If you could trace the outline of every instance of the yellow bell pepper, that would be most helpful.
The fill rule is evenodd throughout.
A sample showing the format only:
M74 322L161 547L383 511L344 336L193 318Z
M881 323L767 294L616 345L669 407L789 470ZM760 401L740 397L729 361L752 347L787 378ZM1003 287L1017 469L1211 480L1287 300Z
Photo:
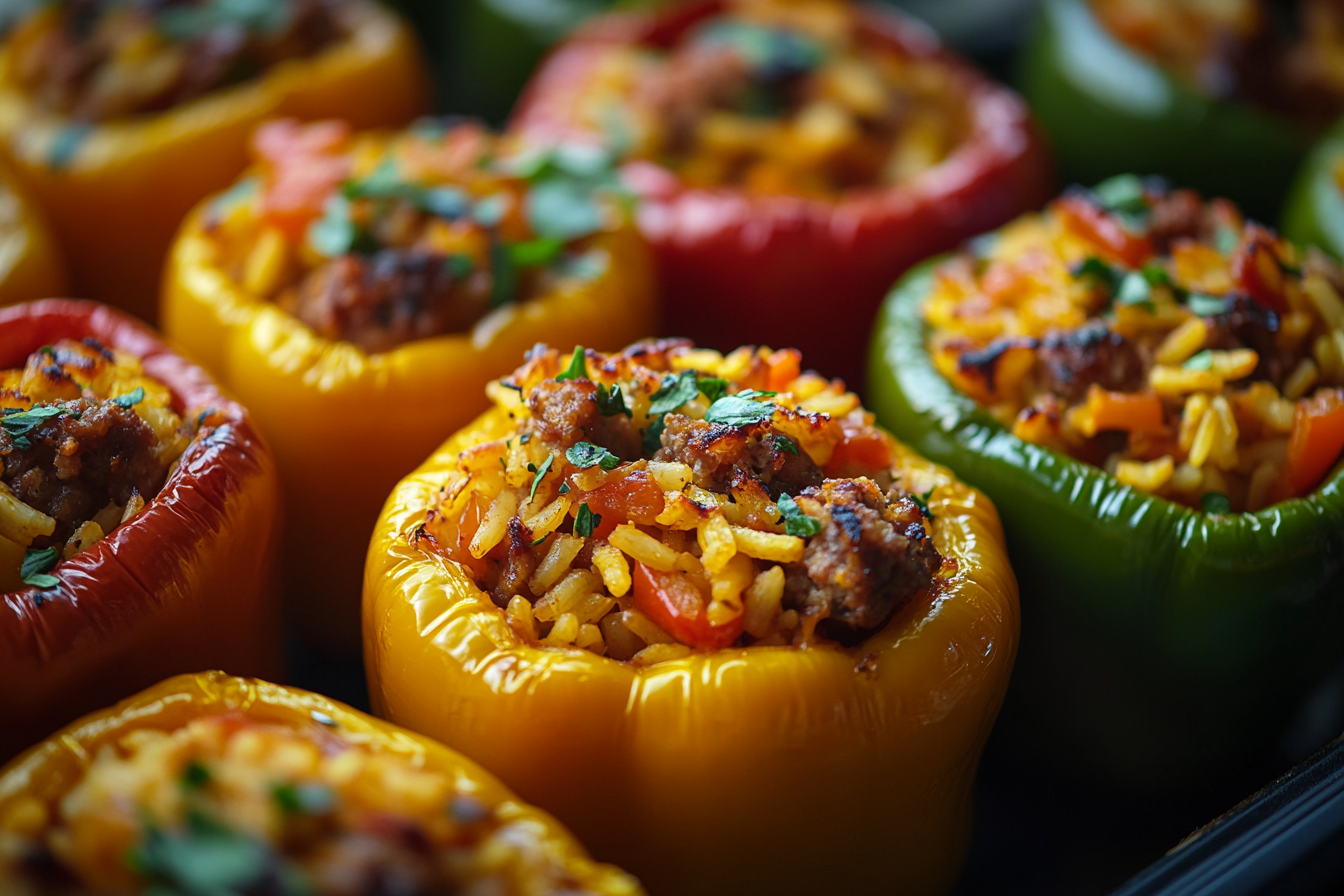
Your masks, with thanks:
M45 223L36 209L21 192L7 170L0 169L0 306L62 295L65 291L65 273L54 242Z
M115 891L140 891L149 876L172 889L173 875L186 870L199 888L221 873L228 882L219 892L245 888L248 864L255 865L259 877L280 861L305 884L305 868L323 865L322 854L311 848L314 838L339 837L329 826L349 825L372 810L383 817L383 831L420 832L430 848L457 850L450 875L511 883L510 892L553 892L557 880L589 896L641 896L639 883L618 869L590 861L582 846L550 816L524 803L475 763L435 742L313 693L217 672L178 675L67 726L0 769L0 841L45 845L58 839L51 869L74 870L83 882L120 883ZM304 824L304 813L322 814L328 828L306 828L308 852L292 856L282 843L267 843L275 828L259 821L278 814L275 825ZM149 830L137 844L136 822L126 826L119 794L99 788L137 789L141 824ZM0 856L0 879L18 885L34 870L12 852ZM224 836L231 862L202 865L191 843L219 844ZM77 792L89 774L120 755L124 764L91 789ZM185 802L189 819L182 829L159 826ZM370 854L347 854L345 872L357 874ZM222 793L211 794L217 764L228 776ZM184 869L164 860L170 850L194 867ZM468 846L442 845L455 836L465 827ZM126 755L146 756L154 768L136 767ZM360 836L366 847L379 836L376 824ZM331 892L330 883L314 882L312 893ZM176 745L154 740L154 733L178 738ZM196 804L192 816L192 794L199 791L208 799ZM205 813L222 811L230 826ZM283 749L258 750L269 742ZM201 728L217 720L218 730ZM265 833L243 834L259 826Z
M369 353L350 342L324 338L296 318L235 279L224 260L223 237L208 224L214 200L207 200L187 219L168 262L163 311L165 332L227 385L251 409L277 456L286 493L286 559L291 621L316 644L329 651L354 654L359 648L359 600L363 559L372 527L387 493L453 431L465 425L488 405L485 384L510 370L525 350L545 340L616 346L649 334L657 318L656 291L647 251L632 222L622 219L587 238L586 249L601 271L590 278L562 278L545 293L493 309L466 332L409 341L387 351ZM384 137L368 136L355 140L353 155L376 159ZM508 179L478 171L477 175L502 185Z
M87 125L45 109L18 84L13 49L0 43L0 154L13 164L19 180L45 213L71 266L74 293L113 304L152 322L157 320L158 289L165 256L182 218L204 196L227 186L246 167L248 137L263 120L288 116L309 120L338 117L363 127L404 124L428 109L428 76L412 31L399 17L373 3L358 6L359 25L350 36L310 58L283 62L258 78L219 90L164 112Z
M1018 639L1017 591L996 512L984 495L901 446L893 446L894 469L937 491L929 502L933 543L957 568L936 600L914 602L854 647L752 647L712 650L641 667L582 650L531 646L519 638L501 610L460 565L409 541L458 469L459 452L517 431L506 409L496 407L455 435L390 495L370 545L365 577L364 624L366 669L375 712L471 755L528 799L558 815L604 860L620 862L656 893L940 893L956 879L970 827L973 776L1007 685Z

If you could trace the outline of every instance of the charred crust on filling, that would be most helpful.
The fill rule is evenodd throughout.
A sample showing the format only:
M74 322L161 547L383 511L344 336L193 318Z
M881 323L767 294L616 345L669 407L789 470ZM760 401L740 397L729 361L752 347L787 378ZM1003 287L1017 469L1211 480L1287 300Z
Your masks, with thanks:
M550 450L563 452L583 440L605 448L624 461L640 458L641 436L626 415L602 416L597 403L597 386L587 378L560 381L546 380L530 391L526 400L532 415L533 432Z
M1092 321L1077 329L1061 332L1051 332L1041 339L1037 348L1038 369L1044 389L1073 400L1083 397L1092 383L1111 391L1132 391L1141 387L1145 379L1143 360L1136 346L1100 321Z
M794 454L781 448L781 435L775 431L768 421L744 426L715 424L674 413L665 415L665 428L661 436L662 448L654 455L654 460L677 462L692 467L694 484L708 490L725 493L747 482L759 482L776 500L782 493L794 493L808 487L821 485L823 473L805 453Z
M1232 293L1224 297L1225 309L1222 313L1205 319L1208 326L1207 347L1216 350L1226 350L1247 347L1255 350L1260 360L1252 377L1267 379L1280 388L1298 360L1297 356L1282 351L1277 344L1277 336L1282 321L1277 313L1244 293Z
M807 488L795 498L801 510L821 523L821 532L809 539L801 561L787 565L783 605L801 614L822 617L825 634L843 642L852 641L857 635L878 628L929 584L943 561L924 528L922 510L897 488L885 496L870 479L826 480L820 487Z

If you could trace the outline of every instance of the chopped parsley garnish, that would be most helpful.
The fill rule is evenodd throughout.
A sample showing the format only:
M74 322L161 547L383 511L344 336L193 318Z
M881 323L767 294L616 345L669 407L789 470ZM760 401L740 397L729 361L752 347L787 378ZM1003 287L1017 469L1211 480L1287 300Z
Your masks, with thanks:
M752 71L755 80L774 83L815 70L827 57L823 46L812 38L793 29L725 19L706 28L697 39L697 43L709 46L717 45L730 48L743 58Z
M42 406L38 405L26 411L14 409L4 409L4 415L0 419L0 426L10 437L15 447L23 451L31 448L32 443L28 436L45 421L69 412L63 407L51 405Z
M27 549L21 565L20 574L21 580L27 585L40 588L55 588L59 583L59 579L47 573L54 568L60 559L60 550L56 547L49 547L44 549Z
M662 415L673 411L684 404L695 399L700 394L696 373L691 369L675 375L670 374L662 379L660 388L653 395L648 413L652 416Z
M202 762L198 760L192 760L184 767L179 780L180 786L186 790L199 790L209 785L213 777L208 767Z
M531 441L532 435L531 433L524 433L519 436L519 445L526 445Z
M912 493L908 494L913 503L915 503L925 517L931 521L937 518L929 509L928 502L935 488L931 487L925 492L919 495Z
M583 502L577 511L573 526L574 533L580 537L586 538L591 536L600 523L602 518L600 514L593 513L587 504Z
M704 419L708 422L733 426L745 426L758 423L770 419L776 408L772 402L754 400L755 396L773 395L775 393L760 393L749 390L735 395L724 396L712 403L707 411Z
M658 417L652 421L643 435L642 444L642 451L647 454L655 454L661 447L661 438L666 426L665 417Z
M1131 174L1124 174L1107 179L1093 188L1092 192L1103 209L1116 218L1128 229L1134 231L1142 231L1147 227L1151 210L1141 179Z
M822 530L822 522L803 513L794 499L786 494L782 494L779 499L777 505L785 522L786 534L803 538L817 535Z
M595 466L599 466L604 470L609 471L620 465L621 460L607 449L585 441L581 441L566 451L566 457L569 462L580 469L585 469Z
M130 408L145 399L145 391L143 387L138 387L130 392L112 399L112 403L123 408Z
M597 407L601 415L608 417L623 414L628 417L632 417L632 411L627 407L619 384L612 385L609 391L605 384L598 384L596 398Z
M698 377L697 384L700 392L706 396L711 403L727 394L729 386L728 380L716 377Z
M549 237L542 237L529 241L510 244L508 248L513 263L519 268L535 268L544 267L552 263L563 252L564 244L561 240Z
M587 370L585 360L585 349L581 346L576 346L569 365L567 369L556 376L554 380L558 382L568 380L583 379L587 378Z
M528 192L525 201L525 209L531 230L540 236L564 243L590 235L603 227L603 214L594 194L593 185L570 177L551 177L535 183Z
M323 216L310 225L307 232L307 240L314 250L325 257L334 258L351 253L371 254L377 250L378 246L371 236L354 222L351 216L350 202L344 195L337 193L330 196L325 203Z
M1131 272L1124 274L1113 297L1116 304L1143 307L1151 313L1155 310L1155 306L1151 299L1151 283L1142 272Z
M466 279L475 269L475 265L470 256L459 253L451 253L444 260L444 264L450 276L457 280Z
M1212 317L1225 313L1228 309L1228 303L1225 299L1201 293L1190 293L1188 300L1188 306L1191 312L1200 317Z
M141 842L129 852L128 862L132 870L144 877L147 892L167 894L229 894L250 892L264 882L267 890L281 896L294 896L311 892L311 886L301 871L285 862L262 842L232 830L197 811L189 812L186 830L168 832L149 824Z
M1090 256L1070 271L1076 279L1092 278L1112 292L1122 276L1123 272L1096 256Z
M1210 370L1212 365L1212 352L1209 350L1204 350L1199 352L1184 362L1182 367L1187 370L1197 371Z
M305 814L310 815L321 815L334 810L336 803L335 794L328 787L318 784L303 784L297 785L282 783L272 787L272 797L283 812L287 815Z
M786 436L775 434L772 438L774 445L780 450L796 456L799 455L799 450L796 444Z
M540 536L541 537L536 538L530 542L530 546L534 547L539 545L546 541L550 534L548 533Z
M1224 494L1216 492L1204 492L1200 498L1200 506L1202 511L1209 514L1218 514L1225 515L1231 513L1231 506L1229 498Z
M1231 256L1236 250L1240 242L1240 234L1237 229L1223 224L1216 229L1213 242L1215 247L1219 253L1225 256Z
M492 310L517 301L520 283L519 267L513 254L512 248L503 242L496 233L491 233L489 247L489 255L491 270L491 285L489 299L489 304Z
M567 494L572 490L568 482L562 482L557 492L561 495Z
M536 492L540 482L550 470L555 456L549 452L546 459L539 468L535 468L532 464L528 464L528 469L536 474L532 483L529 498L529 502L535 500Z

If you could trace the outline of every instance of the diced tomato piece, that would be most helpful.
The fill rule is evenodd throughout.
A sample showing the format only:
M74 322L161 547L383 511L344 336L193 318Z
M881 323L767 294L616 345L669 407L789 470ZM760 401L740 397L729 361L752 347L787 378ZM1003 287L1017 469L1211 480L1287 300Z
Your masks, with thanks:
M586 494L583 499L592 512L602 515L604 524L607 520L624 521L653 526L665 507L665 498L662 490L646 471L639 470L632 473L618 481L601 486Z
M1130 231L1111 215L1082 196L1076 195L1065 195L1055 202L1055 209L1069 229L1095 246L1106 260L1134 269L1141 268L1153 255L1155 250L1152 242L1147 236Z
M467 501L465 509L459 517L451 518L440 516L430 522L426 527L434 538L442 552L450 559L464 566L478 579L488 573L489 565L485 559L476 559L470 554L469 546L479 527L485 512L481 502L474 496Z
M684 573L655 571L642 563L636 562L633 578L633 598L635 607L675 639L691 647L717 649L728 647L739 638L743 630L743 617L740 615L722 626L713 626L709 623L705 598L692 579Z
M801 375L801 352L796 349L784 349L773 352L768 361L770 371L767 382L768 391L783 391Z
M284 119L266 123L258 128L252 138L253 153L260 159L273 165L282 165L295 160L336 154L344 149L350 137L350 127L346 122L333 120L305 124L293 119Z
M1232 275L1237 285L1259 303L1278 312L1287 312L1288 306L1284 293L1284 277L1276 247L1274 234L1257 224L1249 224L1245 229L1245 237L1232 256L1231 263Z
M1311 398L1297 402L1293 426L1289 440L1284 476L1285 497L1298 497L1304 495L1317 486L1344 450L1344 390L1322 391Z
M857 466L875 471L890 470L893 462L890 437L865 421L846 416L839 421L843 437L837 445L826 467L828 474Z

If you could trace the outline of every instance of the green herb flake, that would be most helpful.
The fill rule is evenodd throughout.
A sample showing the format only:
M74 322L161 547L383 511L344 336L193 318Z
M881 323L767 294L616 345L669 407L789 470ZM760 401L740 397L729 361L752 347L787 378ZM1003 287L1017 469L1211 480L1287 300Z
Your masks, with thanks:
M1201 293L1191 293L1188 298L1188 307L1193 314L1202 317L1214 317L1225 313L1228 309L1228 303L1225 299Z
M657 417L649 425L643 436L641 447L644 453L651 455L657 452L661 447L661 438L666 426L665 417Z
M319 784L303 784L297 785L282 783L272 787L272 797L285 815L322 815L334 810L337 798L330 788Z
M32 441L27 437L44 422L54 417L69 413L65 408L53 405L38 405L26 411L14 409L5 409L5 413L0 419L0 426L10 437L15 447L21 450L26 450L32 447Z
M519 293L520 281L519 269L511 248L502 241L497 234L491 234L489 252L491 271L491 285L489 299L489 304L492 309L516 302Z
M311 224L307 231L307 241L314 251L327 258L336 258L351 252L355 246L359 236L358 229L351 217L350 201L342 194L334 194L326 200L323 216Z
M534 240L511 244L509 250L513 263L520 268L539 268L548 266L557 259L563 250L564 244L559 240L547 237L542 237Z
M1116 304L1142 307L1150 313L1156 312L1155 306L1151 299L1151 284L1141 272L1129 272L1123 276L1115 293L1114 300Z
M604 470L609 471L620 465L621 460L605 448L585 441L581 441L566 451L566 459L573 465L580 469L586 469L595 466L599 466Z
M1182 367L1187 370L1197 371L1210 370L1212 365L1212 352L1209 350L1203 350L1193 356L1184 362Z
M796 444L786 436L775 434L772 438L774 444L778 449L790 454L797 456L799 455L799 450Z
M600 525L602 518L600 514L594 514L586 503L582 503L577 511L573 526L574 533L580 537L586 538L591 537L596 528Z
M1159 262L1153 261L1142 266L1141 273L1146 281L1152 286L1164 285L1169 287L1174 286L1172 279L1166 269Z
M146 892L158 894L231 894L254 891L270 874L280 878L267 890L291 896L304 892L297 870L285 865L276 872L277 857L264 843L227 828L198 812L190 812L186 831L165 832L151 825L138 845L131 850L127 860L131 869L147 880Z
M632 412L626 404L619 384L612 385L609 391L605 384L599 384L597 388L596 401L599 412L602 416L610 417L622 414L628 417L632 417Z
M576 346L567 369L554 377L557 382L587 378L587 370L585 360L585 350L583 346Z
M729 383L727 379L716 377L697 377L698 390L705 395L711 403L728 394Z
M475 269L474 263L470 256L460 253L451 253L444 260L445 269L454 280L461 280L471 275Z
M566 177L554 177L537 182L530 189L525 200L525 209L530 229L539 236L561 242L569 242L595 233L603 227L603 216L591 185Z
M925 517L931 521L937 518L929 509L928 502L934 490L932 487L922 494L918 495L911 493L909 496L912 502L915 503Z
M1113 291L1123 275L1123 272L1096 256L1089 256L1082 262L1074 267L1071 272L1075 279L1092 278L1102 285Z
M530 546L536 547L543 543L549 537L549 533L541 536L535 539L530 542Z
M519 444L524 445L528 444L531 440L532 436L531 433L524 433L519 436Z
M786 494L782 494L779 499L777 505L785 522L786 534L805 538L817 535L822 530L822 522L803 513L794 499Z
M754 400L755 396L767 394L748 391L723 397L712 403L707 411L704 419L708 422L733 426L746 426L762 422L771 418L776 408L772 402Z
M1237 229L1224 225L1217 228L1213 240L1214 246L1219 253L1225 256L1231 256L1237 249L1240 243L1240 234Z
M59 171L69 167L93 131L93 126L86 123L76 123L63 126L56 130L49 144L47 154L47 162L50 168Z
M201 790L210 784L213 778L208 766L198 760L191 760L183 769L178 782L184 790Z
M558 490L559 495L563 495L567 494L572 490L568 482L562 482Z
M687 370L675 375L670 374L663 379L659 389L653 394L648 414L654 416L670 413L686 403L695 399L700 393L695 371Z
M55 577L48 574L57 564L60 558L60 550L55 546L42 549L27 549L21 565L20 576L22 581L28 585L41 588L54 588L60 581Z
M536 474L532 483L529 498L529 502L534 501L539 484L550 470L555 456L549 452L546 459L539 468L534 468L532 464L528 465L529 469L535 472Z
M1231 506L1229 498L1224 494L1216 492L1204 492L1200 498L1200 506L1202 511L1208 514L1226 515L1231 513Z
M143 387L138 387L131 392L111 399L112 403L123 408L130 408L144 400L145 396L145 391Z
M1120 221L1128 230L1139 231L1146 229L1151 211L1151 207L1147 199L1141 179L1132 174L1124 174L1107 179L1093 188L1092 192L1104 210Z

